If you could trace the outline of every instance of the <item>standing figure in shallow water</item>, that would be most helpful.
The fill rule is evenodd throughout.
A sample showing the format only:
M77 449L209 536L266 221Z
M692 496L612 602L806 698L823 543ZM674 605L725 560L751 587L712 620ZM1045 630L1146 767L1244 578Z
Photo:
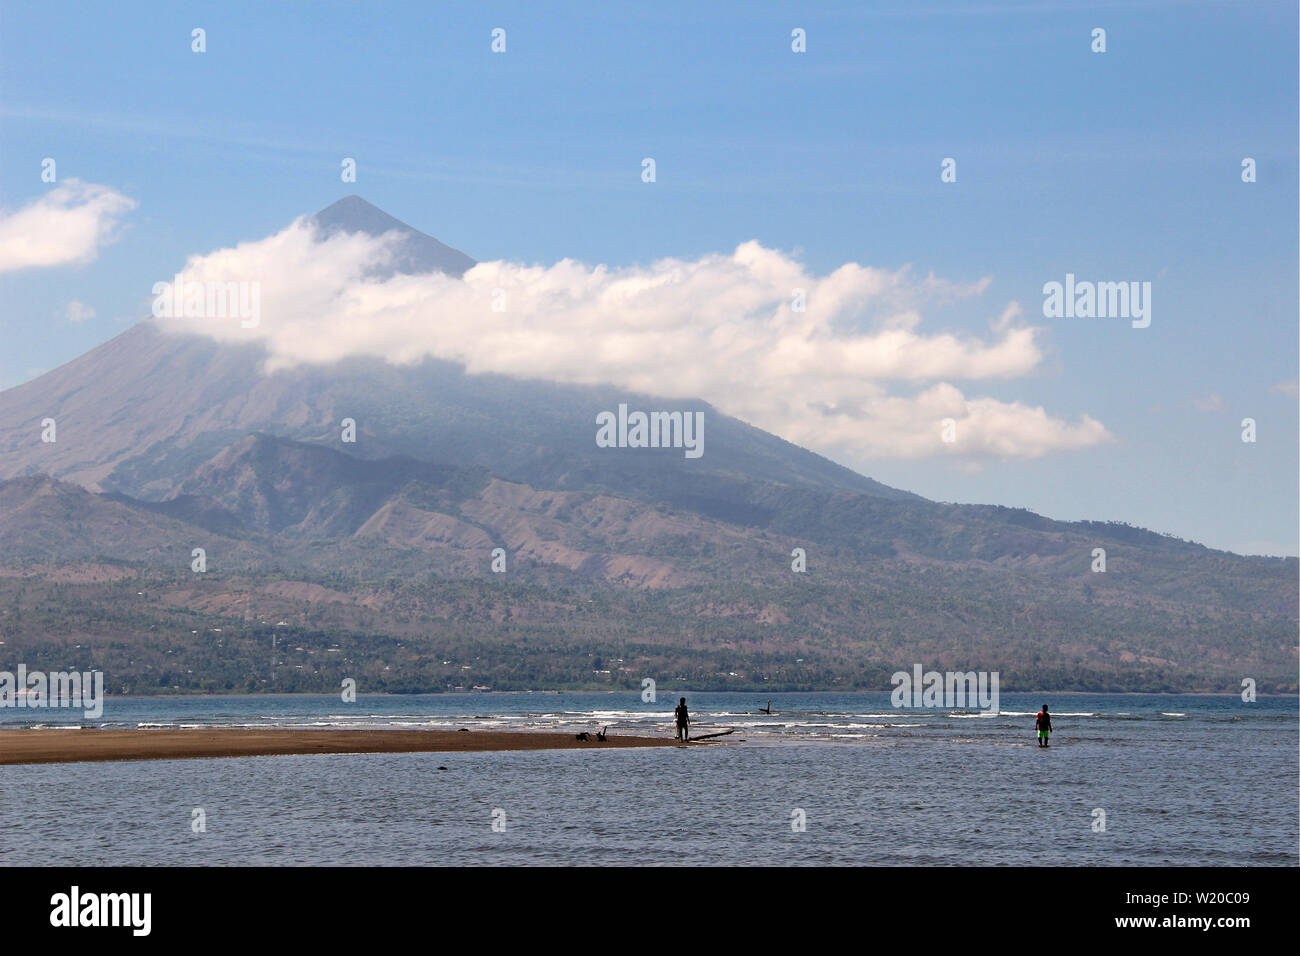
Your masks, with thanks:
M1051 722L1050 715L1048 711L1048 705L1044 704L1036 717L1036 725L1039 747L1049 747L1048 739L1051 731Z

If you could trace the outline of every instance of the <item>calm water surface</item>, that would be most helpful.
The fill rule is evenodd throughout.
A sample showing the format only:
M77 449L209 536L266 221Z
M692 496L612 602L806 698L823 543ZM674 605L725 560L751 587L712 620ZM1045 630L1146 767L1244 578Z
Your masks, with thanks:
M0 767L0 862L7 864L548 864L709 865L802 864L1297 865L1300 747L1295 698L1111 695L1002 695L1000 715L893 709L888 694L789 694L772 697L772 716L756 713L767 701L754 694L687 694L700 734L736 727L720 744L688 748L501 753L301 756ZM588 731L671 735L672 696L644 705L636 694L489 694L367 697L346 706L336 697L271 697L110 700L98 721L59 711L0 710L0 726L377 726ZM1044 701L1051 705L1056 731L1049 751L1033 746L1033 715ZM190 829L195 807L205 812L206 833ZM1105 810L1105 832L1094 832L1095 810ZM806 831L793 832L795 810L806 815ZM496 810L504 811L505 832L491 828Z

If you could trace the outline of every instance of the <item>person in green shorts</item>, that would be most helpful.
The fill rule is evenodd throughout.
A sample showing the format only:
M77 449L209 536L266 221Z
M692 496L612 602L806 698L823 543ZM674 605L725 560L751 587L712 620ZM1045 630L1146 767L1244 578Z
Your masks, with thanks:
M1051 731L1051 721L1048 709L1048 705L1044 704L1041 710L1036 717L1036 727L1039 747L1049 747L1048 739Z

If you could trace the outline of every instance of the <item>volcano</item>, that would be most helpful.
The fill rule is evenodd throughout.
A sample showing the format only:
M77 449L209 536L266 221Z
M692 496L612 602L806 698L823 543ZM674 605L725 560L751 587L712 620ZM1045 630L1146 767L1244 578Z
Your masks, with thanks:
M460 685L467 665L495 687L594 686L670 673L699 687L888 688L888 674L922 660L937 667L1003 672L1002 689L1233 690L1243 673L1276 690L1294 689L1297 561L1240 557L1117 523L1054 521L1020 509L937 503L883 484L696 401L672 401L612 388L468 373L456 363L431 359L398 367L370 357L266 371L263 346L220 342L147 320L61 367L0 394L0 633L33 666L103 666L125 687L267 690L259 627L284 626L304 656L271 685L280 690L337 688L336 675L310 648L341 647L378 689L438 690ZM396 236L389 273L465 275L476 260L351 195L310 217L322 241L340 233ZM627 443L605 449L595 439L598 416L619 408L674 408L707 422L707 454L695 457ZM202 634L242 634L217 656ZM57 442L42 442L42 421L57 421ZM339 441L345 419L355 424L355 442ZM1108 554L1105 574L1093 568L1097 547ZM592 660L620 660L618 669L589 666Z
M232 442L255 431L303 441L334 441L343 417L355 419L362 434L352 451L366 458L401 453L426 460L483 466L504 477L546 487L613 490L655 500L691 501L725 510L739 480L791 484L902 499L911 497L694 401L682 407L691 411L709 410L709 453L706 461L672 462L663 457L602 455L593 440L596 414L630 400L653 403L651 396L629 396L627 391L467 374L455 363L432 360L401 368L368 358L262 374L265 353L260 345L219 343L147 320L66 365L0 395L0 478L43 473L99 491L114 491L154 500L166 497L195 467ZM476 263L472 258L405 224L353 195L312 216L323 239L340 232L401 235L390 270L413 273L437 271L459 276ZM58 442L39 442L40 422L49 416L58 423Z

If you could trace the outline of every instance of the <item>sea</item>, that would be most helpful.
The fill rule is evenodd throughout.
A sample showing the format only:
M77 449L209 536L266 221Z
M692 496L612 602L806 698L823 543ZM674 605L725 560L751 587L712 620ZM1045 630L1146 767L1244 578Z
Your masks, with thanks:
M1109 694L1001 694L998 714L943 708L894 708L888 693L698 693L677 690L650 702L628 693L496 693L340 697L292 696L109 698L96 720L74 712L0 708L0 727L238 727L491 729L673 736L673 705L684 694L694 718L693 735L722 734L694 747L475 753L321 755L0 766L0 865L558 865L707 866L804 865L1297 866L1300 840L1300 738L1296 697ZM1037 747L1033 716L1045 702L1054 716L1050 748Z

